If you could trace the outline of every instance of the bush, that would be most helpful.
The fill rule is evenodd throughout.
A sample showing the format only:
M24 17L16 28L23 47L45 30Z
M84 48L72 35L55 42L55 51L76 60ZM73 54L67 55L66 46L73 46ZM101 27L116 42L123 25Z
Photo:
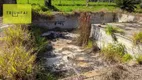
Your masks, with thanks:
M102 49L102 53L103 53L105 59L112 62L112 61L117 62L122 62L122 59L123 57L126 58L127 61L129 58L129 57L130 56L126 55L125 46L121 44L117 43L111 44L112 43L109 44L105 47ZM128 58L128 59L127 60L127 58Z
M115 0L116 3L118 7L119 7L123 10L125 10L129 12L132 12L136 9L134 8L138 8L135 6L135 0Z

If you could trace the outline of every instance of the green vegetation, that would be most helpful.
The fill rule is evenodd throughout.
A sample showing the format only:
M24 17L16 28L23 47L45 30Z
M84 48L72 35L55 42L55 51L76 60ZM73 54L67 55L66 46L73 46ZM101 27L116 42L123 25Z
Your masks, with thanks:
M29 79L27 80L33 79L34 71L35 66L34 63L36 56L34 54L30 54L33 52L32 41L30 39L30 34L27 30L27 28L23 28L20 26L13 26L15 27L10 27L4 31L5 36L3 40L2 39L3 45L3 47L1 47L0 52L0 75L2 79L14 80L21 79Z
M0 42L4 42L0 44L3 46L0 49L0 79L9 80L56 80L49 72L45 71L44 67L41 64L41 62L37 61L38 56L36 55L39 55L44 51L47 44L47 40L45 38L41 37L41 30L38 28L31 26L30 27L26 26L13 26L9 27L2 32L4 32L4 36L5 37L1 38Z
M108 2L99 2L101 1L93 2L88 2L88 6L86 6L86 1L84 0L52 0L52 6L47 7L49 8L48 11L54 11L67 12L82 11L89 11L94 12L103 11L112 12L119 11L119 7L124 10L130 11L134 11L135 9L135 11L140 13L141 12L142 12L142 10L140 8L139 4L137 5L138 4L133 4L131 3L135 1L131 0L118 0L117 1L116 3L107 1ZM35 5L46 6L43 4L45 4L44 0L17 0L17 3L29 3L33 5ZM135 6L139 7L136 9L133 7ZM123 1L123 3L121 2Z
M114 3L100 2L101 3L93 2L89 2L89 6L86 6L86 2L84 1L78 0L80 1L75 1L75 4L71 3L73 2L69 0L70 1L62 0L61 4L57 1L53 1L53 5L60 11L65 12L80 11L89 11L93 12L102 11L106 11L110 12L113 11L117 11L118 8L116 8Z
M131 60L132 59L134 58L129 54L124 54L124 56L122 58L122 62L127 62Z
M125 32L123 30L118 27L113 26L109 25L107 25L107 28L106 26L105 30L108 35L111 35L115 33L119 33L123 34Z
M88 45L87 43L86 48L93 48L93 41L90 39L89 38Z
M135 57L136 61L140 64L142 64L142 54L140 54Z
M114 62L112 61L117 62L126 62L130 60L131 59L133 58L128 54L127 54L125 50L125 46L119 43L115 43L111 44L112 43L109 44L105 47L103 48L101 53L102 53L105 59L111 62Z
M16 0L18 4L24 4L28 3L33 4L37 4L44 5L45 3L45 1L43 0Z
M120 28L109 25L107 25L107 27L105 29L106 34L111 35L114 41L117 41L117 39L114 33L117 33L124 34L124 31L121 29Z
M142 44L142 32L138 32L140 33L136 33L134 34L132 40L133 38L133 42L136 46L138 44Z
M135 4L135 0L116 0L116 4L119 8L120 6L120 9L125 10L129 12L134 12L135 8L137 8Z

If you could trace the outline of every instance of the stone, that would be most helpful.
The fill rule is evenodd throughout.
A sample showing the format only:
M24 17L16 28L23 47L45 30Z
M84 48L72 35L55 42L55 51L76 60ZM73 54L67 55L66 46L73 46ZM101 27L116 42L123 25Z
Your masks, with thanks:
M64 38L64 35L60 32L50 31L42 34L43 37L47 37L49 39L53 39L60 38L58 37Z

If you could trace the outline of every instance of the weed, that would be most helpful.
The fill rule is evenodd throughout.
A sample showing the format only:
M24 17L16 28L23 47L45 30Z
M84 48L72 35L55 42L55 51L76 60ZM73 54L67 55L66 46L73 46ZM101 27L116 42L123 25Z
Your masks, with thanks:
M122 58L123 63L124 62L127 62L131 60L132 59L134 58L129 54L125 54Z
M45 51L47 43L48 43L46 39L45 38L41 36L42 32L41 28L39 28L36 26L30 26L30 29L31 35L34 40L33 41L34 45L33 45L35 49L38 53L40 53L44 51Z
M1 47L0 52L0 76L2 76L2 78L10 80L26 79L27 80L35 78L33 77L34 73L33 72L35 71L33 71L35 64L34 66L34 62L36 57L34 54L31 54L33 51L32 43L30 39L30 34L27 29L27 28L19 26L12 26L14 27L10 27L6 29L5 28L4 35L5 33L4 37L5 38L1 40L4 42L4 47Z
M28 44L28 43L30 40L30 34L26 29L26 27L16 26L12 26L14 27L8 27L8 28L4 30L5 38L4 36L3 40L7 45L11 46L11 45L24 44L22 45L27 44Z
M133 38L133 42L136 46L138 44L142 44L142 32L138 32L140 33L136 33L134 34L132 40Z
M0 50L0 79L13 80L34 80L37 78L34 76L38 75L38 72L36 70L38 67L36 63L35 65L36 60L37 52L38 54L44 50L45 50L46 44L47 44L47 40L39 35L41 35L41 30L37 28L33 27L30 27L30 30L28 27L24 26L13 26L4 30L4 38L0 39L2 40L4 44L2 45L5 47L1 47ZM53 77L48 75L48 78ZM44 74L43 76L45 76Z
M125 46L119 43L110 44L112 43L109 44L105 47L102 49L102 52L105 58L106 59L110 61L121 62L122 61L122 57L126 54L125 47Z
M114 41L117 41L117 39L114 33L119 33L124 34L124 31L121 29L117 27L114 27L110 25L107 25L107 27L105 29L106 34L111 35Z
M89 39L88 44L87 43L86 48L93 48L93 41Z
M107 25L106 29L105 30L108 35L111 35L115 33L119 33L123 34L125 32L123 30L117 27L111 26L112 25Z

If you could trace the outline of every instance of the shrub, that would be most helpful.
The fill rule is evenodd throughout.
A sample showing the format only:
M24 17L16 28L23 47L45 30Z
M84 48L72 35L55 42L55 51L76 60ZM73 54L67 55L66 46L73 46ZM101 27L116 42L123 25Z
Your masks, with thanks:
M118 62L121 62L122 61L122 57L126 54L125 47L124 45L118 43L110 44L112 43L109 44L105 47L102 49L102 52L106 60Z
M138 8L135 6L135 0L115 0L116 3L118 7L119 7L123 10L125 10L129 12L132 12L136 9L134 8Z
M133 42L136 46L138 44L142 44L142 32L138 32L140 33L136 33L134 34L132 40L133 38Z

